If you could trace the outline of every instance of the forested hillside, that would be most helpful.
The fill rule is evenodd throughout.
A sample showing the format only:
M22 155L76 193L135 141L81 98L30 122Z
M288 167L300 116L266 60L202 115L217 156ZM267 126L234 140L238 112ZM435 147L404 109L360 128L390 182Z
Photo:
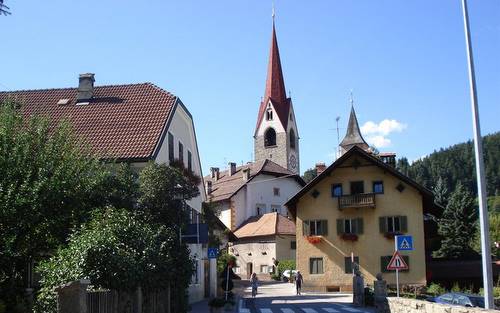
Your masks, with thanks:
M432 191L441 177L448 191L454 190L456 185L460 182L475 196L477 192L474 153L474 146L472 141L467 141L469 142L457 144L447 148L442 148L438 151L436 151L424 158L416 161L410 165L406 158L402 158L397 161L397 166L398 170L419 182ZM483 142L485 162L485 169L487 180L487 186L488 196L500 195L500 132L485 136Z

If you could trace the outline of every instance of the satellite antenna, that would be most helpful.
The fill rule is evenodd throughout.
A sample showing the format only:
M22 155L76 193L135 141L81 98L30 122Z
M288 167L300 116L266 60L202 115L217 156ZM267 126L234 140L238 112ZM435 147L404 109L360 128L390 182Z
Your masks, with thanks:
M12 14L7 10L9 10L11 9L7 6L3 4L4 0L0 0L0 15L2 15L2 14L6 16Z

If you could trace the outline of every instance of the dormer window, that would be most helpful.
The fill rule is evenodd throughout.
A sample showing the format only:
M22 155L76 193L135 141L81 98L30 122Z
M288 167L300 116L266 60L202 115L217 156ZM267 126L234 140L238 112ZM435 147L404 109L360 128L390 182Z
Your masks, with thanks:
M269 121L273 120L273 113L272 109L267 109L266 114L266 120Z

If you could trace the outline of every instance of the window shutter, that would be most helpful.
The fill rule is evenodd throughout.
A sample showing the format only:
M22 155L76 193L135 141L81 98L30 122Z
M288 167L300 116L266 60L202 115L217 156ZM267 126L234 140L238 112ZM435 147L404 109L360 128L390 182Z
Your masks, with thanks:
M390 272L391 271L387 270L387 267L392 257L393 256L382 256L381 259L381 272L384 273Z
M352 273L352 268L351 257L346 257L344 258L345 260L345 273L347 274Z
M403 255L403 258L405 262L408 266L408 268L410 267L409 258L409 256ZM401 272L407 272L410 270L401 270Z
M356 229L355 233L358 234L363 234L364 227L363 223L363 219L361 218L357 218L355 223L356 225Z
M344 225L344 220L342 219L337 219L337 235L341 235L345 232Z
M328 234L328 222L327 220L323 220L321 221L322 227L322 231L321 235L327 236Z
M404 233L408 232L407 231L407 226L408 228L407 221L407 217L405 216L400 216L401 230Z
M379 223L380 233L386 233L387 231L387 218L385 217L379 217Z
M309 236L310 234L310 228L309 221L304 221L303 224L303 236Z

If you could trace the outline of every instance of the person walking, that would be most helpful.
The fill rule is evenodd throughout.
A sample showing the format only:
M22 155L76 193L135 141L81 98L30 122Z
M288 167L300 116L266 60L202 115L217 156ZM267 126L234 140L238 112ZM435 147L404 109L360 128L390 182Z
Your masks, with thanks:
M256 273L253 273L250 280L251 285L252 289L252 297L255 298L257 293L258 283L258 279Z
M303 282L303 278L300 272L301 271L297 271L295 281L296 287L296 291L297 295L301 295L301 287Z

